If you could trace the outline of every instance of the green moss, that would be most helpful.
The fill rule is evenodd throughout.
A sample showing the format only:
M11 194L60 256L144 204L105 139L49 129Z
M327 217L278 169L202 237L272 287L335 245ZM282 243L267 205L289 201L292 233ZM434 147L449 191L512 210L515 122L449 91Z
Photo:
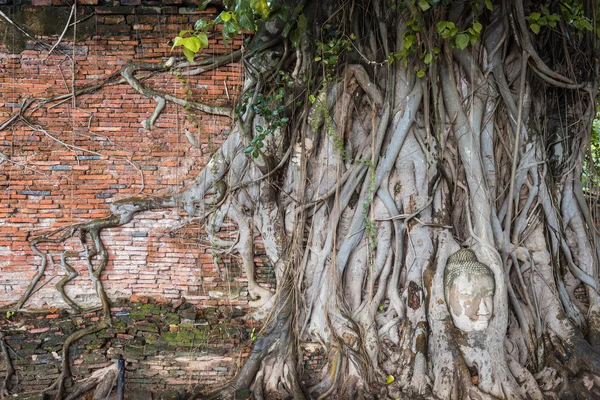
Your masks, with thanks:
M161 336L157 334L155 335L149 335L145 337L146 344L149 345L156 345L160 343L161 341Z
M165 325L169 326L170 325L176 325L180 323L181 319L181 318L178 314L174 313L166 313L164 317L164 321Z
M139 324L134 327L139 331L144 332L158 333L160 331L159 330L158 326L151 324L145 325L141 325Z
M204 342L208 339L210 333L208 329L201 327L196 328L182 325L180 330L163 332L161 335L162 339L166 341L168 346L179 346L192 347Z
M82 358L84 359L84 362L91 363L101 362L105 361L105 357L103 355L95 353L89 353L87 354L83 354Z
M126 345L123 350L123 354L126 359L140 359L144 354L144 348L142 347Z

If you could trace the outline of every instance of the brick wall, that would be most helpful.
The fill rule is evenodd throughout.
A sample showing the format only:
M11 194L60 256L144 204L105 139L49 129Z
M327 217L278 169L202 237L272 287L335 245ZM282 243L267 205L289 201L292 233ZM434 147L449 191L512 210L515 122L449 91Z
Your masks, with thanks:
M71 372L77 381L89 376L93 371L114 364L120 355L124 358L126 367L126 398L148 400L153 398L189 398L176 393L192 393L217 384L234 375L241 360L246 357L251 344L250 335L252 326L243 321L244 312L234 311L227 307L205 307L199 310L187 303L163 304L141 297L136 304L117 300L112 309L114 325L97 333L89 335L74 343L70 350ZM16 315L8 319L0 313L0 323L6 336L7 345L11 348L16 373L11 382L15 392L43 390L50 386L60 374L62 345L68 335L92 324L99 319L97 313L92 312L74 316L60 310L53 310L42 313ZM6 368L5 363L0 363L0 376L4 376Z
M230 132L230 119L196 113L168 104L151 132L140 124L154 111L155 102L140 95L126 84L117 84L84 95L25 111L29 125L20 120L0 132L0 152L9 158L0 160L0 307L7 307L18 300L37 271L40 259L29 247L28 240L39 234L71 224L107 216L111 202L131 196L147 196L177 193L188 186ZM114 305L122 304L123 298L135 301L147 296L162 307L184 301L198 311L195 318L188 316L182 328L156 318L149 322L153 332L138 331L139 322L127 317L137 306L129 302L120 311L116 326L76 345L72 352L82 375L108 362L120 352L125 352L132 379L128 384L162 390L215 383L229 377L247 349L251 328L257 326L249 312L245 274L235 259L221 259L216 268L211 249L203 245L203 233L198 225L181 226L183 215L178 209L141 214L126 226L104 231L102 237L109 252L109 262L101 278ZM135 0L78 2L75 47L71 27L50 55L48 49L59 40L72 8L56 0L33 0L32 4L6 5L6 0L0 2L0 11L35 35L37 43L0 18L0 125L17 113L25 99L70 94L73 87L93 84L117 72L129 60L160 62L173 55L169 42L183 29L189 29L199 17L215 17L215 8L200 12L194 3L180 0L145 2ZM19 353L16 377L22 390L35 390L47 385L56 375L59 362L52 354L76 326L85 326L95 314L69 315L57 311L68 307L54 287L66 274L54 258L25 308L47 310L39 319L27 313L0 320L10 345ZM234 106L243 84L241 65L233 63L188 80L169 73L153 76L144 81L150 86L175 95L222 106ZM66 286L66 291L77 303L88 306L100 304L91 286L84 259L70 261L81 275ZM189 340L189 325L213 335L224 319L236 335L227 332L228 340L213 340L209 352L193 343L164 345L164 340L179 340L179 331ZM220 33L210 38L208 57L222 55L240 47L244 37L223 44ZM274 281L273 270L262 264L261 248L257 248L257 278L267 286ZM63 244L39 248L51 254L82 247L75 238ZM206 326L202 314L222 316ZM196 138L197 148L185 138L186 129Z
M140 125L152 112L156 104L122 83L84 95L29 110L25 114L32 126L19 121L0 131L0 152L9 158L0 162L0 309L16 302L36 273L40 260L27 244L32 237L71 224L107 216L111 202L132 196L147 196L177 193L188 186L230 132L230 119L195 113L168 104L151 132ZM129 225L104 231L102 237L109 252L109 262L101 278L114 306L115 326L79 341L71 349L75 372L82 378L123 354L127 361L128 387L154 391L179 390L193 391L231 377L251 347L251 332L260 326L249 313L246 277L236 258L222 258L216 267L211 249L203 244L203 233L198 225L181 226L183 214L176 209L138 215ZM35 35L37 43L0 18L0 124L15 115L27 98L69 94L74 87L93 84L117 72L129 60L157 62L172 56L169 42L181 29L189 29L199 17L215 17L215 8L199 12L193 1L179 0L146 1L134 0L108 1L78 0L76 33L70 28L50 55L48 51L62 33L72 7L64 0L0 1L0 11ZM95 313L71 314L54 285L67 274L52 262L60 261L55 256L25 308L45 310L41 313L18 313L9 319L0 313L0 326L15 354L19 390L36 390L47 386L58 374L60 361L56 356L67 334L93 323ZM211 72L187 79L168 74L153 76L144 81L151 87L183 97L224 106L234 106L244 80L239 64L230 64ZM93 306L99 303L91 287L85 262L75 259L70 262L81 275L66 286L67 293L79 304ZM257 240L256 256L257 278L266 287L274 286L274 270L264 263L264 251ZM244 37L225 44L215 33L206 52L211 58L241 47ZM310 343L304 361L307 372L321 368L325 356ZM41 247L42 251L53 254L82 247L75 238L61 245ZM188 130L200 145L195 147L185 137ZM130 393L141 393L142 399L149 394L131 389ZM0 376L6 366L0 362Z
M229 132L231 122L228 118L192 113L169 103L151 131L143 129L141 123L154 111L155 101L143 97L126 84L118 84L64 102L57 102L25 114L34 127L18 122L0 132L0 151L10 158L0 165L0 305L12 304L19 298L36 272L40 260L29 247L28 238L48 230L108 215L110 202L132 196L145 196L175 193L188 186ZM200 12L193 4L182 4L181 0L146 2L123 0L93 7L81 5L77 6L79 39L73 49L71 28L52 54L39 43L19 37L14 27L0 22L0 28L9 32L0 48L0 122L17 113L24 100L31 97L47 97L71 93L73 77L76 87L92 84L115 72L129 60L162 61L172 55L169 41L182 29L189 29L198 18L216 13L214 8ZM177 209L140 215L125 227L104 231L103 238L111 256L103 277L107 291L113 299L139 294L176 300L183 296L194 305L230 305L243 308L247 304L242 271L233 260L224 259L217 272L210 249L202 245L202 231L192 225L178 229L182 215ZM239 64L229 64L214 71L186 79L168 74L153 76L145 82L160 90L207 103L233 106L243 83ZM4 6L2 12L40 36L40 42L54 44L62 31L71 7ZM36 293L26 305L31 308L67 306L53 286L66 274L60 267L49 265ZM75 267L82 275L66 287L78 303L93 304L97 301L88 280L85 263L75 261ZM216 56L240 47L243 38L224 44L219 34L215 34L206 52ZM77 239L62 246L41 249L56 253L70 247L79 249ZM201 145L195 148L185 137L186 130L191 131ZM37 0L34 4L54 4L58 1ZM74 72L70 58L75 53ZM85 1L80 4L94 4L98 1ZM269 280L269 270L261 278Z

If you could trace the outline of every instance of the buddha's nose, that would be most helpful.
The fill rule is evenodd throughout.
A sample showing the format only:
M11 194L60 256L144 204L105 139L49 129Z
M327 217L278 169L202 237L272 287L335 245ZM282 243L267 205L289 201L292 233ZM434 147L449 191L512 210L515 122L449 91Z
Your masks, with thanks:
M488 316L490 313L490 311L486 304L485 300L483 299L481 299L478 310L477 315L480 316Z

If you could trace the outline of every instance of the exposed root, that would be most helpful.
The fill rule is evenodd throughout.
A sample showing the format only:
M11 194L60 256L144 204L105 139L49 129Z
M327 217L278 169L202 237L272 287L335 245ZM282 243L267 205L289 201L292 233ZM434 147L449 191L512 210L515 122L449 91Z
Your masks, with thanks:
M9 349L3 332L0 331L0 353L2 354L2 358L6 367L6 374L4 378L0 383L0 400L3 400L9 396L10 390L11 380L15 373L15 370L9 353Z
M76 400L94 388L97 387L93 395L93 399L106 399L109 395L114 385L115 385L118 373L118 364L115 362L109 366L95 371L88 377L76 383L75 385L65 400Z
M56 391L55 396L55 400L63 400L65 393L65 380L71 377L70 368L69 347L78 340L90 334L92 334L108 327L111 325L111 320L107 318L91 326L75 332L68 337L63 345L61 356L62 359L61 364L61 373L54 383L43 392L52 392Z

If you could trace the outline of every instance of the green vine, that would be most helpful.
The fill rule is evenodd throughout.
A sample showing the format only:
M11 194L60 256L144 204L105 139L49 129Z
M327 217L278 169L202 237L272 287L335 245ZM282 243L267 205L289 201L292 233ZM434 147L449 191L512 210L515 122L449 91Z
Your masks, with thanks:
M274 90L268 94L258 93L254 102L251 106L255 115L263 117L266 125L255 125L254 127L257 134L253 138L250 144L244 149L244 153L250 154L255 158L259 157L260 151L264 146L264 140L278 129L282 128L288 123L289 118L283 115L286 109L284 102L286 92L286 88L293 85L293 80L287 73L280 71L275 79ZM249 93L242 98L242 102L236 109L236 114L240 119L245 112L251 99L251 95Z
M377 243L377 228L376 221L370 217L370 210L374 200L375 192L375 167L371 160L364 160L364 163L368 166L369 172L369 184L367 189L365 201L363 204L362 214L365 222L365 236L367 240L367 264L370 271L374 272L373 269L375 262L375 258Z

